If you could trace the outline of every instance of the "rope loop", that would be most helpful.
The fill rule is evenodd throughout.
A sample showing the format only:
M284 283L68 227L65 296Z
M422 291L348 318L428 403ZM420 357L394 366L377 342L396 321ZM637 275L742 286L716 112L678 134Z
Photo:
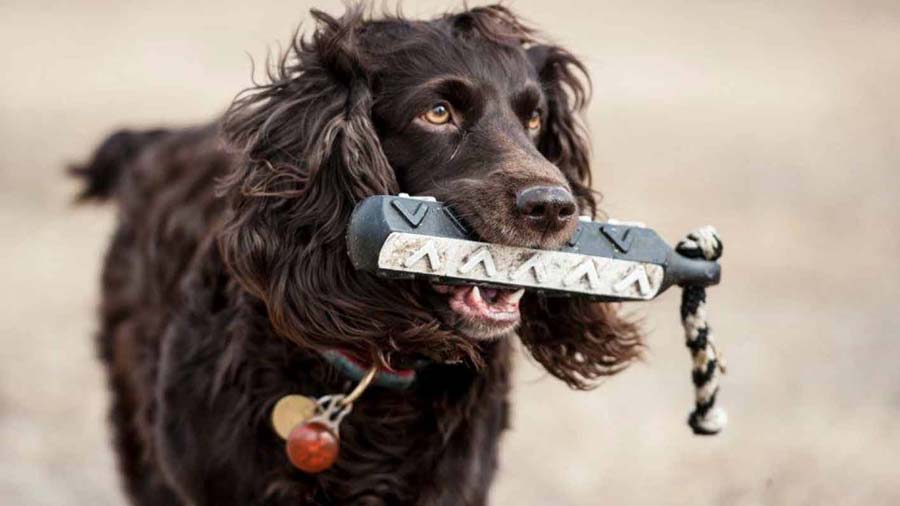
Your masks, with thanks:
M692 378L695 388L695 407L689 416L688 424L696 435L714 435L721 431L727 423L727 413L715 403L719 389L719 377L725 373L724 361L715 346L712 333L707 321L706 307L706 291L704 287L688 285L683 287L682 300L680 311L687 346L692 356ZM688 258L716 261L721 257L723 250L722 241L713 226L706 226L693 231L677 244L675 249L677 253Z

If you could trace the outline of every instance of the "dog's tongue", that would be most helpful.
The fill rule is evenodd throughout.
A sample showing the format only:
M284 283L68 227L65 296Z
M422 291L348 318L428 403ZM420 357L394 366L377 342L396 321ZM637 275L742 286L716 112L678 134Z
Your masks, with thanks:
M519 318L519 302L524 292L524 288L515 291L490 288L480 288L476 286L461 286L457 287L441 287L436 289L451 293L449 304L452 310L464 316L477 319L499 321L511 321Z

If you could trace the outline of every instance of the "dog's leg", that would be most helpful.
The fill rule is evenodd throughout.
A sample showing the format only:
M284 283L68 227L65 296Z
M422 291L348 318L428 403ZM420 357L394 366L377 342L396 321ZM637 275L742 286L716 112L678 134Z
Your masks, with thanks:
M178 503L173 493L165 483L151 455L146 429L142 430L140 418L149 410L143 405L148 401L146 393L139 391L140 381L136 378L143 372L136 347L139 328L136 322L136 304L128 294L133 283L130 266L130 259L134 254L133 236L127 226L120 226L114 237L106 259L103 275L103 301L101 307L101 328L96 341L100 358L105 366L110 393L110 405L109 418L119 470L122 476L126 493L134 505L173 505Z
M106 362L111 398L109 417L113 432L114 446L116 450L119 468L123 478L126 492L134 505L173 505L179 503L174 494L165 482L156 464L148 444L146 429L142 430L140 418L147 409L142 403L140 395L134 388L134 381L131 375L136 373L122 359L128 355L128 338L134 335L127 323L120 323L115 331L106 329L98 336L101 349L108 351L103 357Z
M114 443L117 453L119 468L123 476L126 492L134 505L175 505L180 503L165 482L153 462L148 458L147 449L134 422L136 411L136 407L128 391L125 378L114 373L109 376L112 395L112 403L110 411L110 418L113 430Z

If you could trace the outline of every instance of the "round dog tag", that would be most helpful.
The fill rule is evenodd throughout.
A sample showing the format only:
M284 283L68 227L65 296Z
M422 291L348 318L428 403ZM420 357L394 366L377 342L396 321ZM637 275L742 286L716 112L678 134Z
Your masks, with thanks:
M339 427L342 420L352 409L352 403L346 401L347 396L341 395L328 395L320 398L316 401L316 414L310 419L293 428L287 437L286 452L291 463L300 470L309 473L319 473L331 467L337 459L339 451Z
M301 395L288 395L279 399L273 408L271 414L271 423L276 433L283 439L287 440L292 430L301 424L309 420L316 414L317 408L317 403L314 399Z
M336 460L339 452L339 442L338 437L327 424L319 421L312 421L298 425L289 434L286 448L289 460L296 467L302 471L309 473L319 473L331 467Z

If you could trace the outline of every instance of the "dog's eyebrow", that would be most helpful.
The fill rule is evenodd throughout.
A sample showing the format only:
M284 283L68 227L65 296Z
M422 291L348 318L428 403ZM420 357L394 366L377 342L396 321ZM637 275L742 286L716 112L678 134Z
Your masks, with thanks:
M423 86L423 89L427 89L447 99L456 107L464 110L470 108L478 98L479 94L478 88L470 79L460 76L445 76L427 81Z
M433 100L447 100L451 105L471 118L478 115L482 104L482 93L472 80L462 76L441 76L427 81L417 86L405 102L411 106L407 108L409 114L414 115L419 114L419 109L429 106Z
M541 105L543 95L540 88L536 83L528 82L519 90L512 95L510 103L513 110L522 117L527 117L533 110Z

